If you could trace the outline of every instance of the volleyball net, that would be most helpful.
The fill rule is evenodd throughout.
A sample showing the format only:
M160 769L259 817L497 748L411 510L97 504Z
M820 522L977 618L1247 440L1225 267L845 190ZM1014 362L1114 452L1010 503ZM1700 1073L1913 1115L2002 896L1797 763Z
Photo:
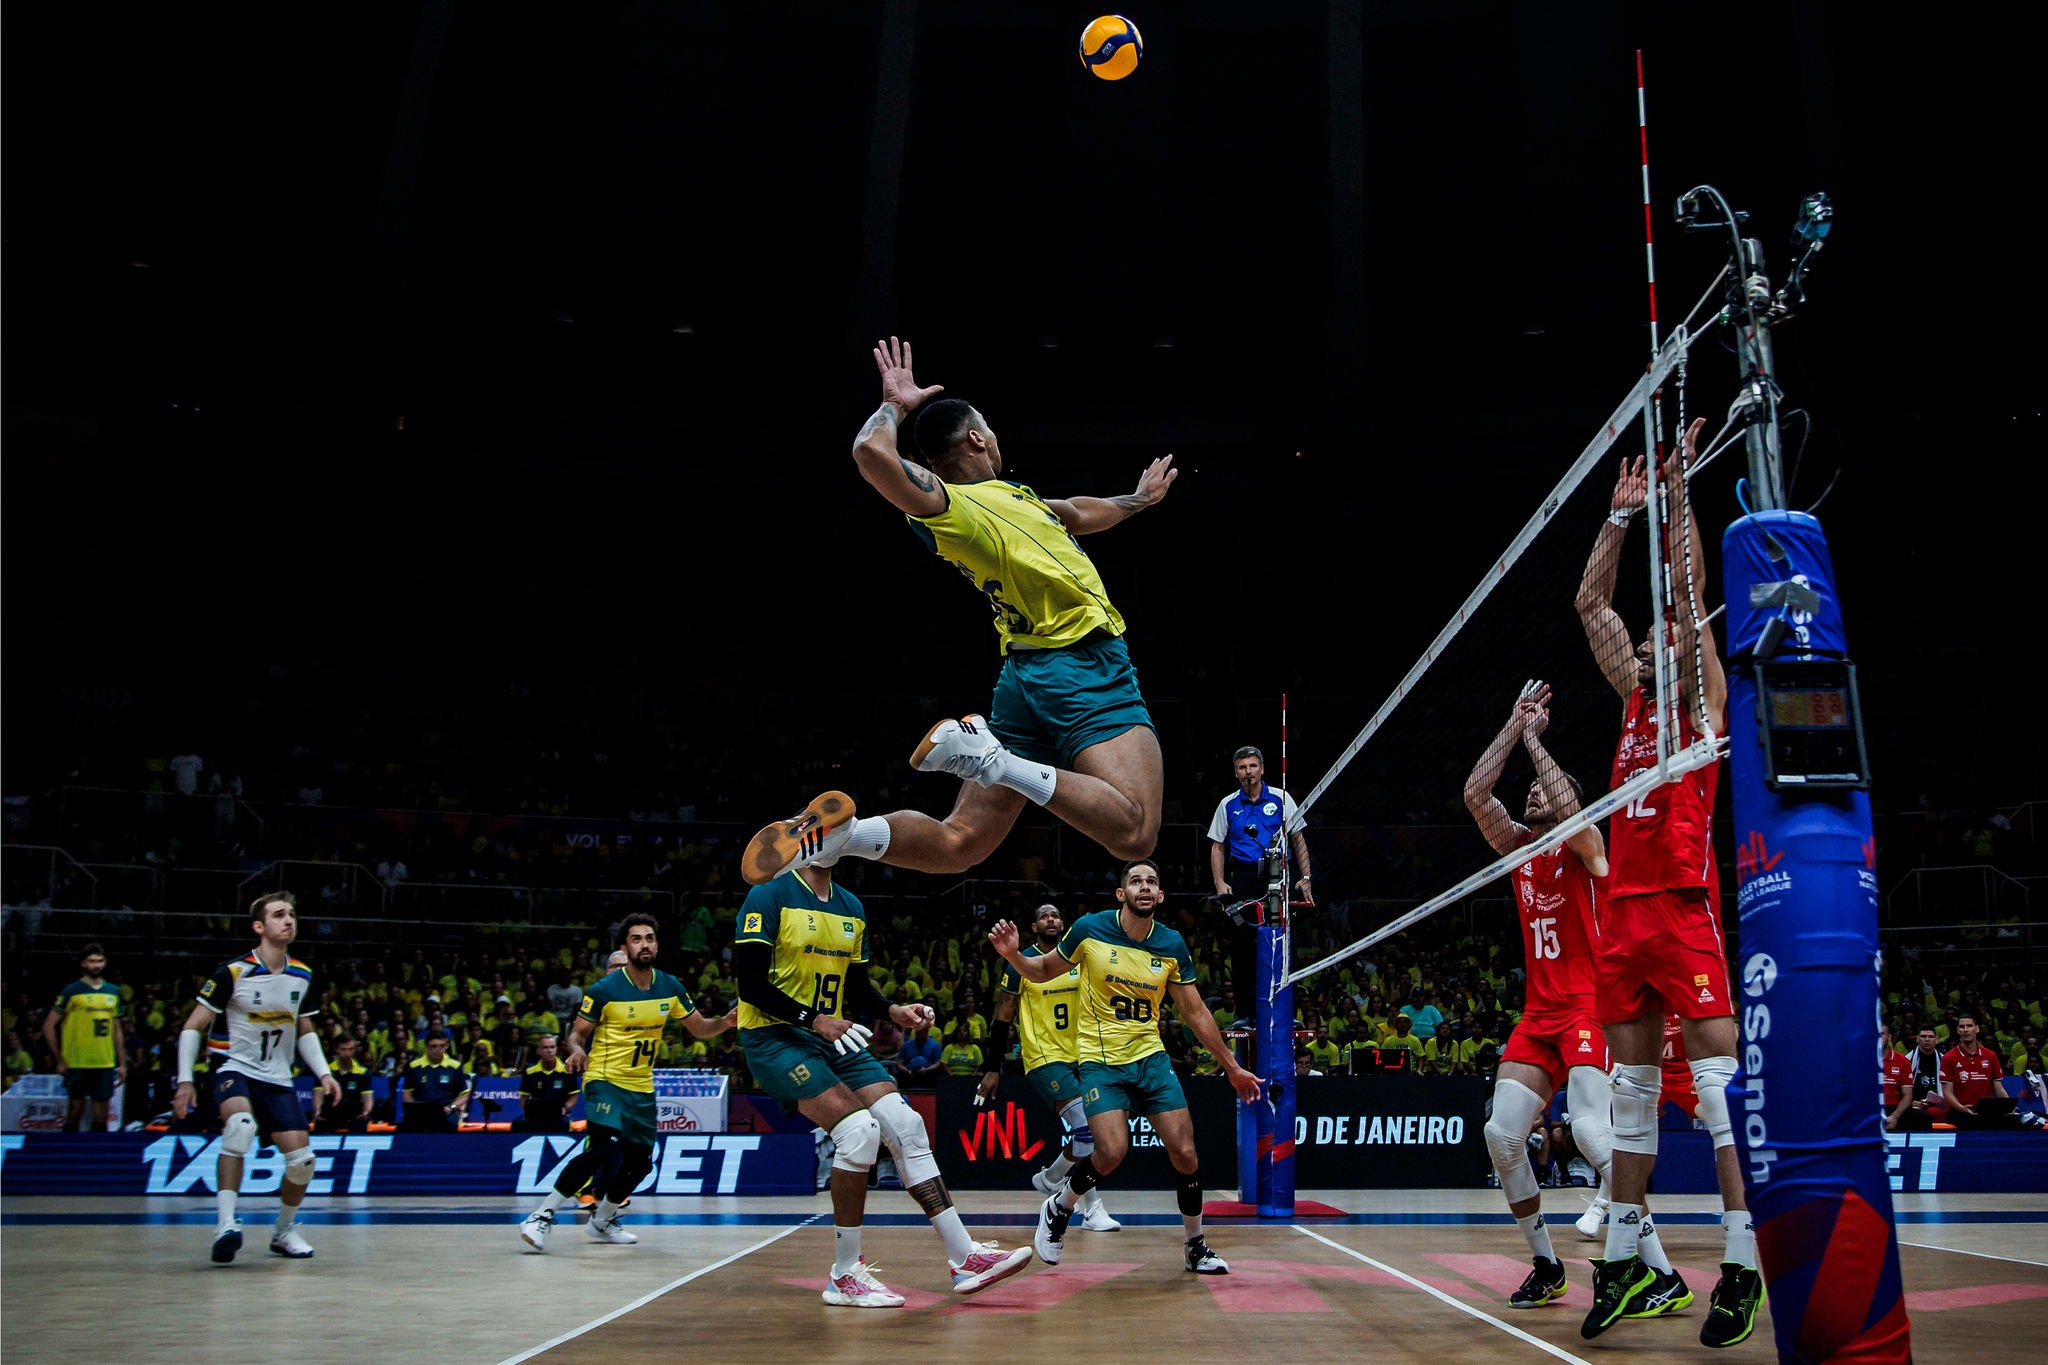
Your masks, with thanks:
M1558 846L1677 776L1717 761L1720 746L1711 738L1685 745L1683 713L1701 693L1698 651L1679 647L1681 638L1698 640L1709 594L1688 504L1677 490L1741 435L1734 416L1699 447L1690 469L1659 433L1664 409L1675 408L1682 433L1686 357L1696 334L1681 325L1500 553L1466 567L1479 581L1312 788L1297 798L1310 848L1316 908L1289 917L1282 959L1293 968L1274 988L1326 971L1468 899L1475 918L1509 913L1503 897L1482 894L1524 861ZM1614 757L1626 688L1640 685L1656 718L1654 753L1631 753L1617 782ZM1474 951L1500 951L1501 925L1473 923ZM1347 991L1361 996L1387 987L1348 973Z

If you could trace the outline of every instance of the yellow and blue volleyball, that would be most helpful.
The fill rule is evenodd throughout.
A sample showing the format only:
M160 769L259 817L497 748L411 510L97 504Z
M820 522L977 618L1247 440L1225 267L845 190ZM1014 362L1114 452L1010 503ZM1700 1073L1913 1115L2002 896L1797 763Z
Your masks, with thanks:
M1090 73L1103 80L1120 80L1136 70L1142 55L1142 40L1136 25L1122 15L1105 15L1095 19L1084 28L1079 45L1080 61Z

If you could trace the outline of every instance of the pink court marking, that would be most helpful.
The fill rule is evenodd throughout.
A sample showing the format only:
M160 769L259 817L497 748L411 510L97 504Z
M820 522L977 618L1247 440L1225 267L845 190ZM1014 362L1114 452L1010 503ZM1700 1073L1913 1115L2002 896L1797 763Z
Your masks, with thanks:
M2037 1298L2048 1297L2048 1285L2028 1285L2008 1283L1966 1287L1945 1290L1910 1292L1905 1296L1908 1313L1947 1311L1955 1309L1982 1307Z
M1085 1290L1109 1281L1138 1268L1139 1263L1084 1263L1051 1267L1043 1266L1011 1278L965 1301L941 1310L941 1315L965 1313L1035 1313L1054 1306Z
M1202 1278L1218 1309L1226 1313L1321 1313L1332 1311L1322 1297L1293 1274L1233 1267L1232 1274Z

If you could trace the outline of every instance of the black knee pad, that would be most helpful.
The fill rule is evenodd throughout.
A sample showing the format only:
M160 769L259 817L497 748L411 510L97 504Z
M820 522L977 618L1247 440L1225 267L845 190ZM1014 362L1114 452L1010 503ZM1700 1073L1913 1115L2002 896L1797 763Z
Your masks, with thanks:
M1092 1156L1082 1156L1075 1161L1067 1177L1071 1189L1077 1195L1084 1195L1099 1183L1099 1176L1093 1163Z
M620 1161L613 1181L604 1193L613 1203L622 1203L653 1168L654 1147L622 1142Z
M1202 1185L1198 1170L1185 1174L1176 1173L1176 1194L1179 1211L1184 1216L1197 1216L1203 1211Z

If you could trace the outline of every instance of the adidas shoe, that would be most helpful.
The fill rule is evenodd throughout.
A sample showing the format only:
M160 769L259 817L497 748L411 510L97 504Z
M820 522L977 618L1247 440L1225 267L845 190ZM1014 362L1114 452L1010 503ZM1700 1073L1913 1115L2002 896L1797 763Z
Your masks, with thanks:
M853 798L840 791L828 791L813 799L804 809L788 819L776 821L763 828L752 838L742 856L742 877L751 885L763 885L790 868L833 863L851 837L856 810Z
M1593 1259L1594 1275L1594 1302L1580 1328L1583 1339L1594 1339L1622 1318L1642 1309L1645 1296L1656 1281L1656 1273L1638 1256L1613 1260Z
M974 1244L972 1253L962 1264L951 1267L953 1293L964 1295L975 1293L1021 1271L1032 1260L1033 1248L1021 1247L1006 1252L996 1242L979 1242Z
M1576 1220L1576 1229L1581 1237L1588 1240L1598 1240L1607 1217L1610 1201L1607 1195L1602 1193L1590 1200L1588 1209Z
M1106 1212L1102 1205L1099 1190L1091 1190L1082 1202L1079 1210L1083 1215L1081 1226L1087 1231L1104 1233L1120 1231L1123 1225Z
M295 1259L302 1259L314 1256L314 1249L302 1238L295 1224L275 1232L270 1242L270 1249L273 1253Z
M970 715L957 720L945 720L936 725L912 752L910 763L916 770L927 772L944 772L986 788L993 784L1001 761L1006 752L979 715Z
M218 1229L211 1250L211 1258L214 1263L225 1264L232 1262L243 1243L242 1226L238 1220Z
M1694 1297L1685 1281L1674 1271L1669 1273L1656 1271L1656 1279L1650 1290L1645 1294L1639 1307L1625 1314L1629 1318L1644 1318L1671 1314L1690 1306Z
M1530 1309L1537 1308L1564 1297L1569 1287L1561 1261L1538 1256L1532 1258L1533 1266L1532 1272L1508 1300L1509 1306L1516 1309Z
M863 1260L852 1274L831 1277L821 1297L826 1305L862 1308L892 1308L905 1306L905 1297L887 1289L874 1274L876 1268Z
M519 1227L520 1237L536 1252L545 1252L547 1239L555 1224L554 1213L544 1210L537 1210L526 1218Z
M1202 1236L1198 1235L1184 1243L1184 1269L1189 1272L1207 1275L1219 1275L1231 1273L1228 1264L1209 1247Z
M1700 1344L1710 1347L1731 1347L1747 1339L1754 1330L1756 1314L1763 1297L1763 1284L1759 1271L1733 1262L1722 1262L1720 1278L1711 1294L1708 1314L1700 1333Z
M1037 1226L1033 1233L1032 1248L1041 1260L1050 1265L1058 1264L1063 1250L1062 1240L1072 1213L1060 1206L1056 1195L1048 1198L1041 1207Z
M615 1218L608 1220L593 1215L586 1227L586 1232L592 1240L610 1244L623 1245L635 1244L639 1240L635 1234L622 1228Z

